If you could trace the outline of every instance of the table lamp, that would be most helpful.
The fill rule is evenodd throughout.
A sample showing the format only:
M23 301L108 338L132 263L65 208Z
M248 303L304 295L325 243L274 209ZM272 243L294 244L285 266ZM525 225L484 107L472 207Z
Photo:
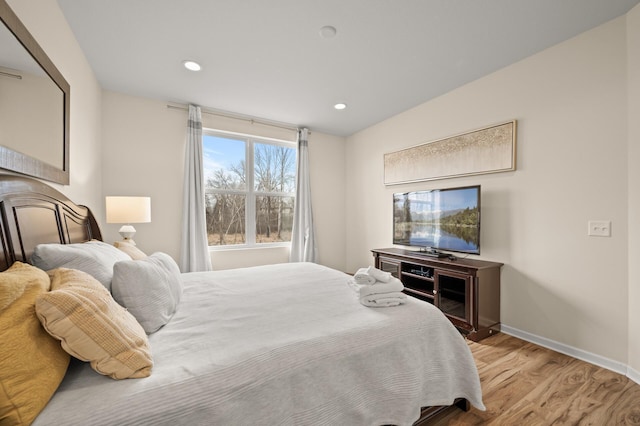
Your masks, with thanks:
M135 228L130 224L135 223L151 223L151 218L150 197L124 196L106 196L106 223L120 223L124 224L119 231L124 240L134 245L133 237L136 232Z

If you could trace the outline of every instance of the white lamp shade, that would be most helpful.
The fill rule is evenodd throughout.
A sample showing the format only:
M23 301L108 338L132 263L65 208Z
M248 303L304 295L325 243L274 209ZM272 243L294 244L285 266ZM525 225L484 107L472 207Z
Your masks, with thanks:
M147 223L151 222L151 204L150 197L118 196L106 196L106 223Z

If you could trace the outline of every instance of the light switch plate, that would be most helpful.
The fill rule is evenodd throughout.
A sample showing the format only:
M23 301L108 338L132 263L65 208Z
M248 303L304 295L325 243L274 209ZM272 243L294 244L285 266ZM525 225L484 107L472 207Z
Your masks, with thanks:
M588 235L592 236L611 237L611 221L597 220L592 220L588 222Z

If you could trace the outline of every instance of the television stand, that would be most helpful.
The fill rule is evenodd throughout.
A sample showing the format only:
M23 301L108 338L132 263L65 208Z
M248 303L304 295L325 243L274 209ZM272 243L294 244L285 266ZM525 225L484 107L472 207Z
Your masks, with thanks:
M428 252L393 248L371 250L375 259L375 267L390 273L401 280L405 288L404 293L430 303L438 307L457 328L470 340L477 341L498 332L500 323L500 271L503 263L478 260L431 256Z

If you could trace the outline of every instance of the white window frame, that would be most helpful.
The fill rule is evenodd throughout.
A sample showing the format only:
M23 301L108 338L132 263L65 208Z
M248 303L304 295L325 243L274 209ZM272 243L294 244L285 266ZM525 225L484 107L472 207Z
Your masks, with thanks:
M208 128L203 128L203 137L206 135L231 138L245 141L245 151L246 187L245 191L225 189L217 189L213 190L205 188L205 194L212 193L245 195L245 244L217 245L208 245L210 251L233 250L255 248L282 247L290 247L291 241L260 243L256 243L256 196L287 196L295 199L296 192L288 193L256 191L254 183L255 174L254 165L254 147L255 143L282 146L294 149L296 154L295 160L297 165L298 146L296 142L288 141L272 138ZM297 174L295 180L297 185Z

